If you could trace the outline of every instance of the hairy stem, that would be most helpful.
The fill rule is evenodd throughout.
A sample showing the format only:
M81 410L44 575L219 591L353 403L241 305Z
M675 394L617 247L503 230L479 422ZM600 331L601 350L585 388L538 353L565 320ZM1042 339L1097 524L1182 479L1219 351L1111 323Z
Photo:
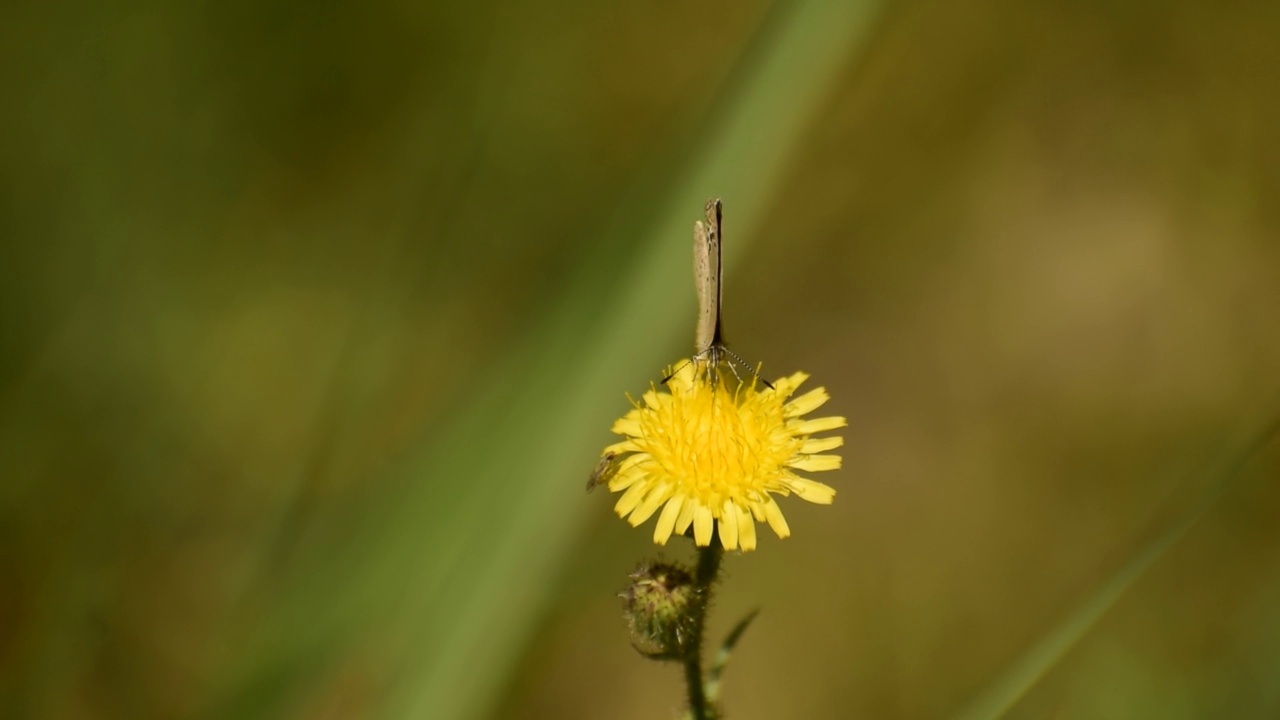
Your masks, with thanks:
M702 656L702 637L713 584L717 578L724 550L718 539L714 537L710 546L699 549L697 567L695 573L695 600L691 609L692 618L691 633L683 661L688 692L690 711L694 720L710 720L715 717L713 710L707 699L703 679Z

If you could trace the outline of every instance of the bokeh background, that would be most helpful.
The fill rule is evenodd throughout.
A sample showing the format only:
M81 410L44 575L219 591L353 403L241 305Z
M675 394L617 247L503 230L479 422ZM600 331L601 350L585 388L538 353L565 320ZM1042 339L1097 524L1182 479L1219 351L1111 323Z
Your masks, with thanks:
M682 709L679 671L642 660L629 646L616 595L639 558L656 555L647 537L611 515L612 498L581 491L615 416L689 346L693 317L689 231L708 196L725 199L729 341L772 376L807 369L850 423L835 506L784 505L795 536L728 559L711 635L761 607L724 680L730 718L1278 718L1280 713L1280 449L1270 436L1280 404L1280 4L1273 2L795 2L159 3L142 3L13 3L0 10L0 715L25 718L673 718Z

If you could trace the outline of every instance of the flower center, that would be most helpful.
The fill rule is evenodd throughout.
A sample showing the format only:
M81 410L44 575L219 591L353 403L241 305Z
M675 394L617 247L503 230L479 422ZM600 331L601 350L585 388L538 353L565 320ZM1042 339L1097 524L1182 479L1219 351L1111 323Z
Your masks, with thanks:
M749 385L730 392L723 383L713 384L700 376L685 383L673 383L671 401L652 417L651 426L644 435L650 441L648 450L669 480L685 493L696 496L714 508L728 498L755 500L763 496L767 482L781 474L784 463L796 450L796 442L768 443L768 439L784 426L781 398L772 389L759 392Z

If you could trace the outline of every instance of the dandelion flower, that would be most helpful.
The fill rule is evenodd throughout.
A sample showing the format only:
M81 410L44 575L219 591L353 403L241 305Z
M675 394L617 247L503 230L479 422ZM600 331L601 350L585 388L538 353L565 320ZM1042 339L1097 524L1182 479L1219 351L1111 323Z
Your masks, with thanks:
M809 375L799 372L777 381L772 389L745 382L731 391L722 379L696 362L686 362L667 382L668 393L651 387L625 416L615 422L611 430L625 439L604 449L614 467L606 483L611 492L622 492L614 511L638 527L661 509L653 536L659 546L692 527L696 545L709 546L717 528L723 548L750 551L756 547L756 522L766 522L781 539L789 536L790 530L773 495L792 495L817 504L831 504L836 491L827 485L796 475L796 471L815 472L839 469L841 456L825 453L843 445L843 437L810 437L846 426L845 417L802 418L830 399L823 387L790 398Z

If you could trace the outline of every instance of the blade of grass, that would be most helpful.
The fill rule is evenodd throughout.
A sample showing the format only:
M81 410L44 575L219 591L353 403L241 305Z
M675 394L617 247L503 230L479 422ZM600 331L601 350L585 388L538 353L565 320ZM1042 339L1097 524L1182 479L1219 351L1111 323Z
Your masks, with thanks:
M1208 485L1183 516L1145 545L1057 625L1051 628L976 699L953 716L956 720L982 720L1002 717L1077 644L1126 591L1134 585L1144 572L1176 543L1214 506L1225 491L1249 465L1254 458L1280 435L1280 413L1263 424L1262 428L1225 456L1226 460L1206 472L1194 474L1190 481L1200 480L1200 486Z
M734 649L744 633L758 614L759 610L753 610L735 625L728 634L718 650L708 671L706 685L706 694L708 701L714 705L718 703L721 689L720 680Z
M711 114L699 152L689 154L681 174L655 214L634 209L620 214L611 233L634 236L638 226L643 251L632 267L618 268L601 258L584 269L542 326L516 345L479 390L468 413L406 465L400 494L365 510L355 529L315 548L281 584L287 595L266 612L247 664L234 668L226 681L226 705L239 713L272 714L298 677L319 672L324 658L354 651L373 655L391 677L377 692L384 704L373 711L384 717L475 717L485 711L545 600L544 579L570 547L585 502L581 497L583 438L599 438L602 403L613 405L625 384L656 373L661 351L689 333L692 317L687 256L692 219L709 195L725 197L735 227L750 228L767 205L787 161L838 72L848 63L878 4L807 2L780 4L744 63L728 96ZM724 258L731 265L750 238L737 233ZM601 297L596 277L616 276L610 295Z

